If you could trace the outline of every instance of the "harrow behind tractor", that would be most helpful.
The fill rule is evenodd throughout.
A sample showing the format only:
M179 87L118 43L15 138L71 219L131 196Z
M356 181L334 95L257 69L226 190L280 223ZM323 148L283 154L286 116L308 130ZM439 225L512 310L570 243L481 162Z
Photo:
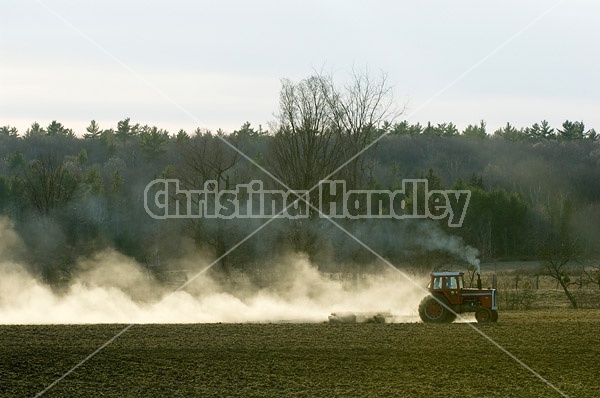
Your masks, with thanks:
M481 285L481 276L477 273L477 288L464 288L464 274L461 272L432 272L430 282L428 288L430 294L422 300L419 306L419 314L422 321L426 323L449 323L454 321L457 314L469 312L474 312L477 322L496 322L498 319L498 312L496 302L496 289L483 289Z

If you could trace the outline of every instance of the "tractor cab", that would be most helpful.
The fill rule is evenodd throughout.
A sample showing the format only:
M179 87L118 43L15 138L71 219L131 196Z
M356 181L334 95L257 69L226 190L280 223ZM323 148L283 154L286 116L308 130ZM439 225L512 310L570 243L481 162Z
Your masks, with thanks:
M432 272L430 282L427 289L432 293L440 293L447 299L450 304L460 304L461 300L461 292L464 287L464 273L460 272L455 272L448 271L444 272Z

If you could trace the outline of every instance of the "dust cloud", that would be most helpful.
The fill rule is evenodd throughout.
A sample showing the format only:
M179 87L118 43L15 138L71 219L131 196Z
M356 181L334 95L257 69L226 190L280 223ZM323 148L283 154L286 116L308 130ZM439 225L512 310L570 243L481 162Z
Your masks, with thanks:
M365 276L360 279L344 280L341 274L324 274L302 254L291 254L269 260L265 265L268 281L258 284L240 274L234 282L219 282L207 272L192 280L180 291L181 282L164 284L135 261L113 250L105 250L78 262L76 275L64 286L52 288L29 272L18 261L24 247L9 221L1 219L0 227L0 324L71 324L94 323L202 323L225 322L324 322L332 312L385 312L416 321L418 302L427 293L418 287L427 284L423 278L415 284L382 264L382 274ZM189 258L173 267L184 271L190 279L209 265L211 260L200 256Z

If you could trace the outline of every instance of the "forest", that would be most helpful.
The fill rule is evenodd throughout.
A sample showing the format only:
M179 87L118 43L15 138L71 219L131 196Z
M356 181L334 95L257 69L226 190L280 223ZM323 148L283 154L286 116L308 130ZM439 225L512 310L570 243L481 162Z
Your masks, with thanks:
M472 193L463 225L451 229L445 221L377 219L335 220L346 230L396 266L416 265L430 268L465 259L449 247L457 242L476 248L482 261L542 260L552 264L559 280L567 280L569 264L598 258L600 229L600 135L579 121L566 121L560 126L551 126L545 121L521 128L508 124L495 131L488 131L484 120L459 130L452 122L422 125L402 119L402 112L393 109L385 79L357 75L351 85L340 87L326 76L312 76L298 82L282 80L279 112L266 129L245 123L233 132L198 130L172 132L125 118L113 126L102 126L92 120L85 131L74 131L56 120L44 127L34 121L25 132L8 125L0 127L0 214L13 225L23 242L20 257L30 271L52 285L70 280L79 259L109 247L131 257L155 273L170 267L173 260L195 253L224 256L215 271L226 274L260 267L263 258L288 251L304 252L320 267L358 267L372 264L374 255L329 221L312 211L308 219L153 219L144 210L144 189L153 178L177 178L184 187L200 189L206 181L216 181L223 190L258 179L271 189L281 189L278 179L293 189L310 190L323 178L342 179L353 189L399 190L403 179L425 178L431 189L468 189ZM232 248L266 222L266 226L229 253Z

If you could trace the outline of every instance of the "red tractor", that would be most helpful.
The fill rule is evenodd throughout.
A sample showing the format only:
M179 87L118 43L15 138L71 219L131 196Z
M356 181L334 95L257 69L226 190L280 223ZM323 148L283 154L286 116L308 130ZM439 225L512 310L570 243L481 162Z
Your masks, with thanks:
M428 288L430 294L422 300L419 306L419 315L423 322L428 323L449 323L455 321L456 315L468 312L474 312L477 321L482 323L489 322L496 322L498 319L498 312L496 302L496 289L483 289L481 285L481 278L479 274L477 276L477 288L464 288L464 274L461 272L432 272L430 282Z

